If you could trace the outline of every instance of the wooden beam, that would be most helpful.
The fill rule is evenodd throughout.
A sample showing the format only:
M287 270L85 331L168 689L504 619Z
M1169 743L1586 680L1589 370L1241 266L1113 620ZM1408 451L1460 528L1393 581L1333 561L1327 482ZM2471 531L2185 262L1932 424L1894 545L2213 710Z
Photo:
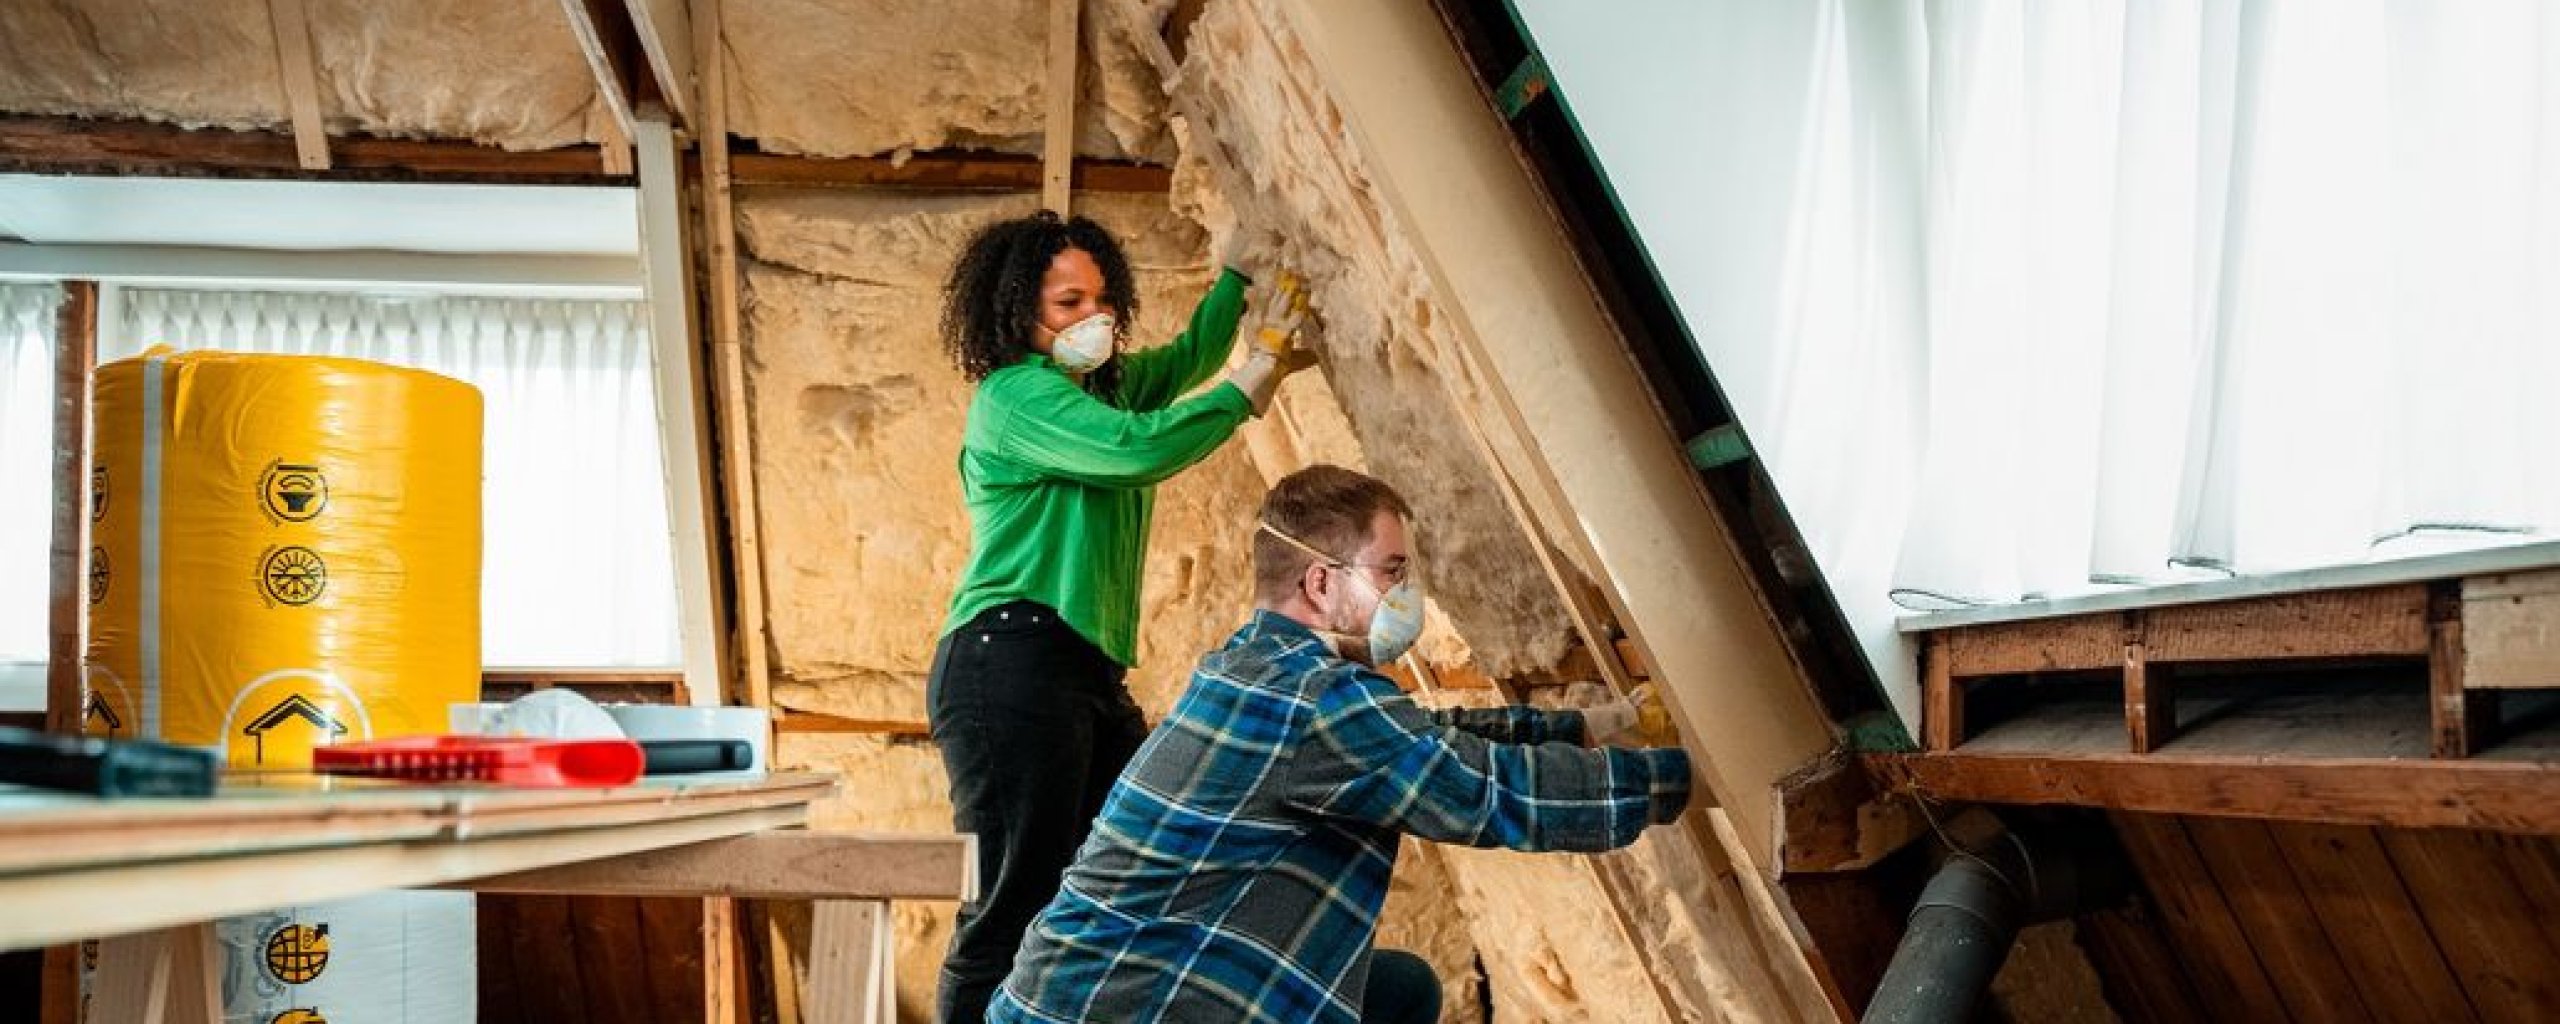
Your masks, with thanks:
M1965 690L1955 677L1953 669L1957 655L1954 638L1932 634L1922 644L1922 744L1925 749L1936 752L1951 751L1962 743L1966 731L1964 709Z
M2117 810L2416 828L2466 828L2525 834L2560 835L2560 766L2540 762L2489 760L2446 761L2336 758L2285 761L2258 757L2149 754L2043 756L1935 754L1867 755L1866 763L1888 789L1913 791L1934 801L2095 807Z
M2469 758L2488 742L2497 725L2497 691L2467 689L2465 683L2465 625L2460 616L2462 606L2455 583L2437 584L2427 628L2429 640L2428 657L2432 756L2441 759Z
M329 145L319 101L316 69L303 0L268 0L268 10L277 50L280 79L287 101L298 160L302 169L324 171L330 168Z
M698 65L699 60L717 60L719 49L697 45L704 36L692 26L685 0L624 0L624 11L659 94L676 117L688 125L702 126L702 105L695 102L696 86L710 74Z
M2176 725L2174 694L2161 672L2149 668L2145 644L2137 640L2124 645L2123 679L2128 751L2135 754L2150 753L2173 737Z
M1075 152L1079 47L1078 43L1081 0L1050 0L1047 34L1048 72L1043 147L1043 205L1063 217L1070 214L1070 181Z
M977 891L975 838L966 834L934 835L794 831L767 832L451 884L446 887L490 893L638 896L719 896L755 899L968 899Z
M634 104L633 75L625 42L628 38L628 16L611 0L559 0L564 14L592 78L609 127L626 146L637 141L639 131ZM609 154L616 136L609 134L603 141Z
M1773 792L1779 828L1770 861L1782 875L1862 870L1889 856L1928 831L1927 822L1905 795L1879 789L1869 773L1846 757L1830 758L1784 781Z
M48 730L59 733L80 733L87 699L85 672L90 602L97 597L89 577L93 548L92 527L99 510L91 476L94 463L93 401L98 321L98 284L93 281L69 281L62 284L63 298L57 313L54 344L52 494L47 712Z
M1039 158L999 153L920 153L901 163L882 157L832 158L740 152L729 154L732 184L743 186L910 188L943 191L1042 191L1046 166ZM1071 184L1075 190L1165 195L1172 189L1170 167L1111 160L1076 159Z
M897 944L887 903L876 901L826 900L814 904L809 957L809 993L805 1019L811 1024L894 1024L896 1019L894 954Z
M518 152L462 141L345 137L333 141L331 170L322 173L303 168L292 136L264 130L187 129L135 120L0 115L0 171L24 173L163 176L628 185L605 177L596 146Z
M745 994L738 983L740 942L736 901L726 896L701 899L702 923L700 933L704 1024L737 1024L742 1018L740 1003Z
M704 55L700 76L701 100L697 124L705 283L709 300L708 336L713 384L713 420L719 455L716 467L727 531L736 672L730 677L729 702L759 708L772 704L760 519L755 481L750 409L744 372L743 331L726 103L722 0L694 0L695 51Z

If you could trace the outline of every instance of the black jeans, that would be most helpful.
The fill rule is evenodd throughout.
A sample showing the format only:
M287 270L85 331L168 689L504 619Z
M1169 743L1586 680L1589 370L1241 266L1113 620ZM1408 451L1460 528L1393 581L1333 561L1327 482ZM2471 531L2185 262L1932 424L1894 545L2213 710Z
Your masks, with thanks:
M946 766L957 830L977 835L979 899L961 906L940 979L936 1019L944 1024L982 1022L995 989L1007 974L1028 925L1056 893L1062 873L1084 840L1111 786L1146 735L1146 723L1122 682L1126 671L1041 603L1020 601L989 609L946 636L937 649L926 693L932 733Z
M1374 951L1364 992L1361 1020L1364 1024L1435 1024L1439 1020L1443 993L1438 976L1427 962L1415 954L1401 950L1380 948Z

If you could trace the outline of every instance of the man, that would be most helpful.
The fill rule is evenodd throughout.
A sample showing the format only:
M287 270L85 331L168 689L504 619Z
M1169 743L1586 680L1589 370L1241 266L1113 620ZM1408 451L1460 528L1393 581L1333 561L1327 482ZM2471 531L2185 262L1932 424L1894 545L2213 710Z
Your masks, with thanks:
M1403 653L1421 631L1421 600L1413 585L1407 504L1383 482L1339 467L1315 466L1281 480L1266 499L1253 549L1257 598L1252 620L1200 663L1188 690L1121 775L1058 894L1034 923L988 1016L991 1022L1108 1021L1437 1021L1439 984L1417 957L1371 947L1401 835L1476 846L1597 853L1629 844L1650 824L1673 820L1689 798L1690 763L1681 749L1584 749L1576 741L1626 731L1638 715L1626 699L1585 712L1525 709L1427 712L1374 670Z

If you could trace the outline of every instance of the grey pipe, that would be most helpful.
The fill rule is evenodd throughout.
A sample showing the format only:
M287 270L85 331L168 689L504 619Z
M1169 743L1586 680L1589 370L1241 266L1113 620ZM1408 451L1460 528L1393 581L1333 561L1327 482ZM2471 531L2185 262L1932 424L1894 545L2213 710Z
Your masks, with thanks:
M2013 832L1979 854L1949 856L1926 885L1909 918L1906 931L1862 1019L1865 1024L1956 1024L1970 1020L2024 926L2106 904L2120 897L2129 881L2118 851L2083 837L2059 836L2060 842L2033 843Z

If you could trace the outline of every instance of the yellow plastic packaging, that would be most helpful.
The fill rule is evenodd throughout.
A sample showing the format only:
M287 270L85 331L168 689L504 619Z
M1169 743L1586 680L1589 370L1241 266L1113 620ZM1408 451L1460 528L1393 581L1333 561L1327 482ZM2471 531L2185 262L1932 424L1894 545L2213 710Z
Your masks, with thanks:
M476 387L434 374L351 359L157 350L99 368L95 395L96 459L90 497L97 547L92 551L88 732L220 748L234 769L307 769L313 746L444 730L448 704L477 700L480 674L482 402Z

